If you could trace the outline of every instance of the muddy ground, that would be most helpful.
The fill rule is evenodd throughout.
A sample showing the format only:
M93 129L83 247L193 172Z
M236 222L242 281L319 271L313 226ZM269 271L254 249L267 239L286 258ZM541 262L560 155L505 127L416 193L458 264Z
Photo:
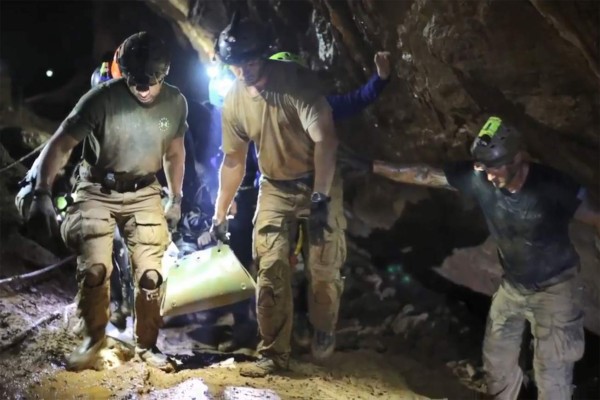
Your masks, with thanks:
M425 289L399 266L392 266L382 273L369 266L346 270L346 290L338 330L337 351L329 361L320 365L313 363L309 355L297 350L288 373L260 379L243 378L238 373L239 367L256 355L250 350L240 350L235 353L219 352L219 342L228 339L226 334L233 319L225 310L215 322L214 313L202 313L170 320L161 333L158 346L177 359L178 369L175 374L165 374L132 359L129 347L117 340L111 341L113 347L104 353L104 370L75 373L65 371L65 357L80 341L72 332L75 323L73 301L76 289L71 266L32 285L0 289L0 366L0 398L5 399L274 399L485 399L479 350L483 332L483 318L473 313L468 304ZM52 318L24 338L22 342L6 347L36 321L47 316ZM10 262L12 273L21 270L10 257L2 257L2 263ZM124 333L110 332L126 341L131 339L130 328Z

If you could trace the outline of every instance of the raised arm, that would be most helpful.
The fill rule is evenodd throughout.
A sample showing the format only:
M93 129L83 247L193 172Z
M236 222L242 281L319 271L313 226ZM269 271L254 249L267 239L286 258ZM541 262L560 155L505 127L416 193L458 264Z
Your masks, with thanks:
M396 164L377 160L373 161L358 155L345 149L340 155L338 162L343 174L353 175L354 174L366 174L371 173L388 178L393 181L398 182L452 190L456 190L448 181L446 175L442 169L433 167L425 164Z
M407 164L405 165L389 163L382 161L374 161L372 168L373 173L397 182L405 183L452 190L457 190L450 185L443 170L423 164Z
M351 92L338 95L331 95L326 97L332 109L334 121L354 116L373 103L380 95L388 83L391 70L389 58L389 52L377 52L374 59L377 69L377 73L372 76L363 86Z

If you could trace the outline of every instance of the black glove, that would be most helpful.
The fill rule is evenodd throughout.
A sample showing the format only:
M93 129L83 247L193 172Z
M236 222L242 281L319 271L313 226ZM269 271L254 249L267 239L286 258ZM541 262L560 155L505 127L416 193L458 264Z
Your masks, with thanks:
M29 217L26 223L28 234L34 241L47 248L53 251L59 235L59 230L56 212L52 201L51 192L47 190L35 189L29 212Z
M331 233L332 229L328 224L329 205L330 197L324 195L320 193L313 193L311 200L311 212L308 220L309 240L311 245L322 245L324 242L324 231Z
M169 197L169 198L164 210L166 220L170 230L175 230L181 218L181 206L182 196L176 196L174 197Z
M352 175L357 176L365 175L372 172L373 168L373 161L364 157L360 156L353 152L346 150L341 150L338 155L338 167L341 172L342 176Z
M216 220L214 217L212 220L212 224L210 229L210 233L214 241L220 241L225 244L230 244L230 235L228 232L228 220L226 219L222 222L216 225Z

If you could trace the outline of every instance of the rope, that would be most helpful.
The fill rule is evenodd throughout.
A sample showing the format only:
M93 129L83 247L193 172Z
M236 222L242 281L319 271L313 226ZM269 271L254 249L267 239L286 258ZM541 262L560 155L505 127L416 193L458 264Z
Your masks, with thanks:
M28 158L37 153L45 146L47 142L45 142L32 151L19 159L8 165L1 168L0 169L0 173L2 173L7 170L10 169Z
M60 261L56 263L39 270L28 273L22 275L18 275L8 278L0 280L0 286L4 286L4 285L16 282L21 282L41 275L47 272L57 268L75 259L76 257L75 255L71 255Z

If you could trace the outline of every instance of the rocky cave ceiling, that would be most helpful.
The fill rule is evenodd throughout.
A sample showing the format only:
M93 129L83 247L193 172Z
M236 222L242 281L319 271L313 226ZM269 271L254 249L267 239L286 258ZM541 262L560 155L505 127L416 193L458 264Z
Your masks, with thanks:
M445 161L466 159L468 146L483 121L492 113L504 115L523 132L532 158L569 173L591 189L597 200L600 189L600 117L599 113L600 59L600 15L598 4L592 1L447 1L425 0L384 1L370 0L239 1L223 0L145 0L146 6L141 12L140 3L95 3L94 54L97 59L130 32L130 22L168 33L182 46L195 49L200 60L209 63L214 37L227 24L234 9L238 9L272 28L275 49L301 53L313 69L327 70L338 92L349 90L364 82L373 71L373 53L381 49L391 51L394 65L393 80L378 103L359 116L337 128L343 144L369 157L399 162L424 162L438 165ZM366 237L375 228L396 229L385 233L378 246L396 246L397 221L415 204L426 202L434 204L420 212L467 210L455 214L459 220L444 221L476 233L477 240L469 242L471 253L458 252L444 261L443 274L480 291L490 293L499 275L492 244L485 240L480 217L466 206L434 191L396 184L372 177L347 183L347 212L350 217L350 234ZM598 244L594 245L594 233L585 227L574 226L579 251L584 253L584 272L594 283L599 281ZM27 113L25 131L51 132L57 121L48 121ZM463 278L474 271L448 273L465 263L479 272L490 269L476 281ZM598 316L598 287L592 287L588 294L588 304ZM42 104L73 104L72 96L59 97L61 91ZM82 84L90 76L87 69L68 93L80 95ZM2 110L3 127L14 125L14 114ZM15 220L6 214L11 200L3 200L2 221ZM600 321L597 317L587 324L600 333ZM36 106L34 101L21 111L20 118ZM29 143L34 147L41 141L34 134ZM119 20L115 22L115 7L122 7ZM23 167L11 171L14 176L25 173ZM2 153L2 166L10 156Z

